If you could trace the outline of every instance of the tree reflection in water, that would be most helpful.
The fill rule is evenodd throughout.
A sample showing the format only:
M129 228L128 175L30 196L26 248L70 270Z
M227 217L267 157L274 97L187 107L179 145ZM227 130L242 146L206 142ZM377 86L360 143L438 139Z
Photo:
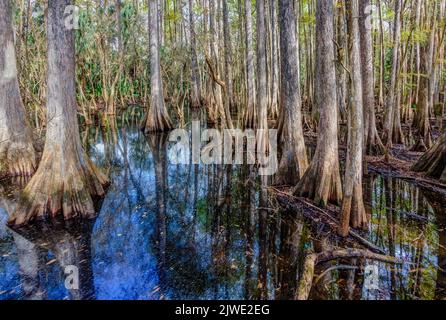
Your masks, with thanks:
M293 299L305 256L310 252L338 246L338 240L322 228L306 221L300 212L281 212L274 204L274 198L269 188L270 178L258 176L256 166L222 165L174 165L170 160L173 155L172 144L163 135L145 136L136 127L132 129L127 125L124 130L115 124L108 129L92 128L82 136L94 162L108 170L112 182L96 220L80 225L73 224L38 225L14 231L5 228L4 222L17 201L16 190L10 182L2 183L0 213L0 299L89 299ZM365 286L364 269L373 262L364 260L335 261L318 266L311 295L312 299L440 299L445 297L445 229L445 206L436 195L430 195L401 180L370 176L364 181L367 207L372 223L366 237L386 252L410 262L395 268L379 262L379 290L371 290ZM64 269L68 264L79 267L80 290L66 290Z
M53 298L59 298L77 300L87 300L95 297L92 266L91 245L91 238L94 221L73 221L68 222L54 221L50 223L37 222L32 226L8 230L14 246L18 268L17 276L21 287L20 298L34 300ZM15 208L17 200L6 195L3 188L1 201L3 209L10 215ZM75 268L76 269L72 283L70 276ZM62 294L55 297L54 294Z

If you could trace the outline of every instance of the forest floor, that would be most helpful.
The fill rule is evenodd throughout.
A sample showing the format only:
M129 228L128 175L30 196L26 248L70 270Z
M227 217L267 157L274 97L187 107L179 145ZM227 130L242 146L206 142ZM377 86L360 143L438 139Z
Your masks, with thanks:
M336 252L348 252L347 258L358 257L390 261L394 258L393 264L410 263L410 262L397 259L387 254L386 250L369 238L367 230L350 229L348 237L342 238L338 235L340 207L329 203L324 209L316 206L311 200L297 197L292 194L292 188L286 187L271 187L274 198L285 214L302 214L309 223L312 231L310 236L314 239L329 239L334 246L320 252L316 249L313 253L309 252L305 258L304 267L306 276L299 283L299 287L297 299L304 300L308 299L310 291L314 284L314 273L315 267L319 262L317 258L321 255L333 255L332 260L336 259ZM442 196L446 196L446 185L441 184L437 181L426 177L421 173L412 172L411 168L422 155L423 153L408 151L404 145L396 145L391 151L392 157L366 157L366 174L376 174L386 177L404 180L419 187L436 193ZM344 161L346 150L346 145L341 143L339 149L340 162ZM311 148L316 145L315 135L311 133L306 137ZM411 213L410 218L418 221L426 218L416 213Z
M411 151L407 146L400 144L393 146L390 157L380 156L366 156L364 170L366 174L374 173L379 174L385 177L389 177L407 181L417 186L442 195L446 196L446 184L443 184L434 179L427 177L422 173L412 171L412 167L424 153ZM305 131L305 138L307 143L311 148L315 148L317 143L317 133L310 131ZM346 139L340 139L339 146L339 157L341 162L343 162L345 158L345 154L347 150ZM438 121L436 119L431 121L433 137L438 137L443 129L437 127ZM408 135L409 128L403 126L403 131Z
M396 145L391 151L392 156L387 159L385 156L374 157L366 156L367 168L367 172L377 173L383 176L405 180L427 190L441 194L446 196L446 184L443 184L434 179L427 177L422 173L414 172L411 168L424 153L409 151L402 145Z
M333 239L336 239L341 248L363 248L379 254L384 254L384 251L366 239L365 233L360 230L350 230L349 238L343 239L337 236L337 230L339 226L339 207L331 204L324 208L319 208L310 200L294 196L291 192L292 188L285 186L277 186L271 188L278 205L283 208L287 212L301 212L311 223L316 233L323 233ZM410 151L405 145L396 145L392 148L390 157L382 156L373 157L367 156L366 159L365 174L378 174L384 177L388 177L403 180L416 186L446 197L446 185L440 183L436 180L427 177L422 173L413 172L411 168L423 154L422 152L416 152ZM317 136L314 132L308 131L305 133L306 143L313 151L317 142ZM341 162L344 161L347 148L346 144L341 140L339 147L339 157ZM413 218L420 218L415 213Z

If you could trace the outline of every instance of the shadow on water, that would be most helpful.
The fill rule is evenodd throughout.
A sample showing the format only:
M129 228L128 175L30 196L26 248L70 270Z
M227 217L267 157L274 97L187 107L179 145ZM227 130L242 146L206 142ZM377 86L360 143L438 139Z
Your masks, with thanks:
M81 135L92 159L110 174L112 183L96 220L81 224L39 225L15 232L5 227L6 218L16 204L16 190L11 183L4 183L0 190L0 299L293 299L305 255L311 251L330 250L338 245L335 239L322 228L314 227L297 212L282 212L275 205L268 188L270 178L259 178L254 166L222 165L172 164L173 148L165 135L144 136L136 126L118 126L113 131L95 127ZM359 259L326 263L317 267L311 299L444 299L446 295L446 206L441 196L429 194L404 181L369 175L365 180L365 197L372 222L367 238L385 250L387 254L404 259L407 263L396 267ZM73 265L79 270L79 289L66 289L67 271ZM377 283L370 287L365 275L370 267L378 269Z

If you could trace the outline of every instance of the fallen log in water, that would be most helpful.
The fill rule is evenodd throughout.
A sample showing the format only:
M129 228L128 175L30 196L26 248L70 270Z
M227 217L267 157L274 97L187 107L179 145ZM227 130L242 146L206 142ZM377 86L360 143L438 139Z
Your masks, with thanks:
M394 257L374 253L368 250L354 249L341 249L343 250L327 251L319 253L314 253L307 256L304 263L304 270L295 296L296 300L308 300L309 295L312 287L315 266L319 263L344 258L362 258L395 264L400 264L404 262Z
M309 254L306 258L304 264L304 269L303 274L299 283L295 298L298 300L307 300L312 287L315 266L319 263L344 258L364 258L388 263L397 264L403 263L403 261L397 258L385 255L385 251L361 236L353 230L350 230L349 237L368 249L360 249L352 248ZM276 194L276 198L281 206L293 211L302 211L305 217L310 219L318 223L322 223L329 226L335 232L339 225L337 220L329 209L321 209L310 202L306 199L294 196L275 188L271 188Z
M411 162L405 161L398 159L394 159L388 162L380 158L368 157L368 170L375 173L379 174L383 176L407 181L419 187L430 191L439 193L445 195L446 193L446 185L434 179L425 176L421 173L414 172L410 170Z
M335 234L339 225L338 221L333 214L332 215L328 209L322 209L316 206L310 202L306 199L294 196L284 192L275 188L271 189L278 194L276 197L280 205L284 207L293 211L303 211L304 216L318 223L322 223L329 226ZM349 232L349 237L356 242L374 252L384 254L384 250L369 241L363 237L358 233L351 228Z

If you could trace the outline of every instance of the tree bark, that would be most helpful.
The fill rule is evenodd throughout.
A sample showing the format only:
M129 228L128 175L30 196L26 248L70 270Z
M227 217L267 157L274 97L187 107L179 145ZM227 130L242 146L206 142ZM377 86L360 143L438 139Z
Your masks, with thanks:
M340 204L342 197L342 190L339 167L338 144L338 115L336 93L336 82L334 58L334 45L332 40L334 35L333 28L333 1L317 1L316 22L316 76L315 83L317 87L315 91L315 107L320 110L319 131L317 147L309 168L294 190L295 194L312 199L318 204L324 206L330 201Z
M36 157L32 139L32 134L28 123L26 117L25 109L20 95L14 43L14 34L12 18L12 0L0 0L0 179L3 175L12 176L25 176L30 175L35 171L36 165Z
M226 86L225 99L225 108L232 109L234 103L233 98L233 91L232 70L231 61L232 49L231 42L230 25L229 18L228 5L227 1L223 0L222 2L223 16L224 51L224 56L225 82Z
M74 30L66 27L64 11L68 5L73 5L73 0L48 1L47 28L48 50L47 127L45 145L41 162L36 173L25 188L22 200L9 221L10 225L20 226L37 218L54 217L60 214L67 220L75 217L92 218L96 215L92 198L105 195L104 186L108 183L107 179L94 165L81 146L77 115L75 76L75 45Z
M424 172L428 176L432 178L437 179L442 183L446 183L446 133L444 133L430 150L425 153L413 167L412 170L418 172Z
M268 97L267 74L266 44L265 9L265 0L257 0L256 4L257 12L257 75L258 79L257 102L258 124L258 129L262 129L264 134L260 136L257 142L260 146L257 150L268 150L269 145L268 134Z
M270 7L270 11L271 35L271 77L270 75L271 83L271 100L270 107L271 115L275 118L277 117L278 113L279 89L279 52L278 48L277 25L277 5L276 0L269 0Z
M293 184L303 176L308 167L308 163L303 132L302 123L301 100L299 86L299 72L298 53L296 31L296 19L292 0L279 0L280 47L281 57L280 56L281 72L280 90L281 122L284 123L281 138L284 148L279 168L278 183Z
M151 104L145 122L143 129L144 133L155 132L162 132L171 130L173 127L165 105L163 90L163 83L161 74L160 59L160 48L159 33L158 0L149 0L149 23L150 61L151 83Z
M337 47L335 51L335 56L337 61L336 66L337 92L338 109L340 110L340 117L342 121L346 113L347 109L346 97L348 96L347 89L347 73L345 67L347 64L346 53L348 33L347 32L345 20L345 6L339 6L335 11L336 22L335 20L336 28L336 35Z
M213 105L209 106L211 112L220 116L222 121L222 125L231 129L233 127L229 108L224 105L223 98L222 87L224 87L220 80L216 82L216 78L219 78L221 73L219 43L220 36L219 31L219 25L217 20L218 14L218 9L215 0L209 0L209 23L210 43L211 63L213 66L211 71L213 79L212 83ZM210 68L209 62L208 65Z
M189 12L190 34L191 66L191 81L190 102L192 108L201 108L201 97L200 80L198 64L197 57L196 36L195 29L195 22L194 17L193 6L194 0L189 0Z
M418 92L418 101L416 111L412 125L416 132L414 133L415 143L412 149L414 151L425 152L432 147L432 137L430 121L431 100L430 97L430 83L432 67L429 56L434 44L433 39L431 36L429 43L420 47L420 70ZM432 23L432 29L434 29L436 23ZM435 33L435 30L431 30L432 33Z
M255 128L257 124L256 96L256 91L254 63L253 40L252 19L252 15L251 0L244 0L245 8L245 33L246 41L245 39L246 51L246 67L247 89L247 94L246 111L244 119L244 128Z
M363 201L362 178L363 169L362 165L363 151L364 126L363 107L363 93L361 73L361 54L359 24L359 0L346 0L347 10L349 15L350 35L350 39L349 43L351 79L350 80L352 97L348 114L348 145L346 155L346 163L344 185L344 196L341 209L339 234L344 237L348 236L350 227L366 227L368 220Z
M376 125L375 103L374 90L374 74L373 51L373 40L371 27L367 25L366 9L370 7L371 3L371 0L360 0L360 32L361 54L362 89L364 113L368 115L364 117L365 121L365 144L365 154L372 156L384 155L386 150L379 136Z
M399 58L399 51L401 35L401 0L395 0L395 13L393 33L393 47L392 60L391 79L389 89L387 94L386 107L384 122L383 141L389 149L392 147L393 142L392 131L393 133L394 116L394 112L395 106L398 70Z
M385 60L385 51L384 36L384 32L382 12L382 6L381 1L377 1L378 8L379 14L379 45L380 43L379 52L380 61L379 66L379 102L378 104L380 108L382 108L384 104L384 94Z

